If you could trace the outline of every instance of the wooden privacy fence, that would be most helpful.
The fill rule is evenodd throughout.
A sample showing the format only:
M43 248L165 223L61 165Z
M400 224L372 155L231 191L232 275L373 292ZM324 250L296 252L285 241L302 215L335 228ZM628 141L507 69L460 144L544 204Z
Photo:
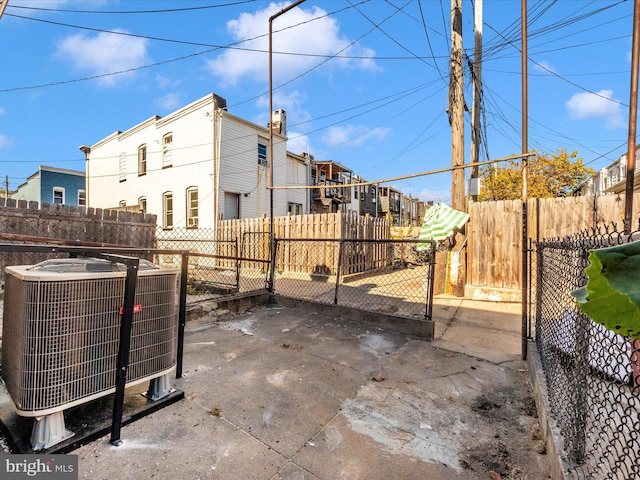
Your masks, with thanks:
M301 238L344 239L390 239L390 227L388 219L380 217L361 216L354 212L345 212L299 215L290 215L274 218L274 233L277 238L288 238L292 239ZM270 219L265 216L260 218L224 220L218 221L216 225L217 234L216 239L220 241L227 240L240 239L245 232L270 232Z
M325 240L367 240L371 239L386 240L390 239L390 228L388 219L365 216L360 216L354 212L331 213L300 215L291 215L274 218L273 227L275 237L281 239L300 240L304 239ZM240 257L269 260L269 240L270 220L266 217L249 219L220 220L216 226L216 239L220 242L229 242L237 239L240 244L239 249ZM334 274L338 250L338 242L313 242L313 251L299 251L295 247L281 250L276 260L275 268L279 271L293 271L314 274ZM367 250L368 258L361 256L357 259L350 259L350 270L362 271L369 266L381 263L375 259L376 253L384 253L382 248ZM258 266L263 269L264 264Z
M118 246L148 248L156 248L156 215L122 212L92 208L49 204L30 201L0 198L0 243L7 243L113 247ZM25 265L34 264L50 258L49 254L30 252L16 252L8 251L0 255L0 280L4 272L4 267L8 265Z
M512 201L493 201L470 203L469 208L470 220L467 226L467 285L475 287L484 287L504 289L521 289L522 255L522 203L519 199ZM528 238L536 240L552 238L561 238L598 225L617 223L618 231L622 231L624 214L624 197L617 195L595 196L531 199L527 202L528 230ZM634 209L633 218L637 219L640 213L640 193L635 193L634 198Z

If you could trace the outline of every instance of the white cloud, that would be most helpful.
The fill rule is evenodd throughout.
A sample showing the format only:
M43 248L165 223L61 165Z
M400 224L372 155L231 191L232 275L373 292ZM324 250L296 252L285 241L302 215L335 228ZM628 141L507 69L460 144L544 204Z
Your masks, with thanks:
M542 61L534 63L534 70L535 70L542 73L557 73L554 67L547 61Z
M322 62L322 58L313 55L333 55L341 51L345 55L358 55L368 57L357 61L347 59L330 63L346 68L377 69L372 59L373 50L355 46L349 47L350 40L341 34L338 22L318 6L307 8L298 7L275 19L273 23L272 47L273 55L273 82L288 80L312 68ZM253 13L243 13L238 18L227 23L227 30L234 40L240 42L246 39L255 39L240 43L239 48L258 51L236 50L228 49L215 59L208 62L208 67L213 74L230 84L236 84L241 78L249 77L260 82L268 82L268 32L268 18L288 5L285 3L272 3L266 8ZM301 55L284 55L277 52L297 53Z
M9 144L8 138L6 135L0 134L0 148L3 148Z
M431 201L435 204L442 202L451 205L451 192L450 188L439 189L435 189L427 187L424 187L416 191L413 189L408 193L412 194L414 198L418 198L425 203ZM401 190L406 194L403 189L401 184L397 186Z
M274 110L281 109L285 110L287 119L287 124L298 124L312 118L309 112L302 107L307 98L305 93L296 90L291 92L285 93L281 91L274 92L273 97L273 106ZM266 126L269 121L269 100L267 96L261 96L256 103L256 106L262 109L263 113L254 119L255 123Z
M2 107L0 107L0 115L4 115L6 112L6 110Z
M287 132L288 136L287 147L287 151L297 154L305 153L309 152L310 149L308 136L298 132L289 131Z
M618 100L613 98L613 90L607 89L603 89L596 93L588 92L574 94L565 104L567 110L569 114L570 118L578 120L593 119L598 119L603 120L608 128L619 128L625 126L625 121L621 109L621 104L616 102Z
M178 109L182 104L181 99L179 95L175 93L169 93L159 98L154 101L154 103L158 109L165 111L172 111Z
M70 62L79 71L87 72L92 75L100 75L133 69L150 62L147 53L147 40L143 39L101 32L94 36L79 34L69 36L58 42L57 49L58 55ZM122 78L123 74L102 77L99 82L104 85L112 85ZM114 31L125 32L117 29Z
M338 126L330 127L322 137L321 140L331 147L348 144L352 146L357 146L362 144L366 141L373 140L380 140L387 136L390 131L389 128L378 127L373 129L363 126L345 125L347 126Z
M172 79L156 73L155 77L159 88L164 90L165 89L175 88L179 86L181 82L179 79Z

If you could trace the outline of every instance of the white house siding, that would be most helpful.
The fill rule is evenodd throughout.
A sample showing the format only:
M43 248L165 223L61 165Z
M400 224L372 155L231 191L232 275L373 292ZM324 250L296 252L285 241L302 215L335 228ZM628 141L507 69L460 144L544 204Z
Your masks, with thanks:
M287 171L286 175L287 181L287 186L307 186L309 183L309 176L310 176L308 160L303 157L293 154L287 152L287 163L286 167ZM292 189L285 190L287 204L292 203L298 204L302 206L302 214L306 214L310 213L310 194L308 189L304 188Z
M254 218L270 214L270 167L258 164L258 143L262 142L267 148L267 157L269 153L269 131L227 112L222 112L222 141L220 146L219 179L218 193L219 197L218 218L224 218L228 208L225 204L225 196L228 200L230 194L238 196L240 204L240 218ZM273 153L275 160L273 168L273 186L287 184L286 138L274 133L274 144ZM274 190L274 216L285 215L287 208L286 197L282 190Z
M239 195L241 219L269 214L269 168L258 166L258 136L262 137L268 145L268 130L221 110L214 111L214 95L208 95L163 118L153 117L125 132L117 132L90 147L87 163L87 199L89 207L104 208L115 208L124 200L128 206L137 206L140 197L146 197L148 213L158 215L158 224L163 225L163 194L170 191L173 196L173 227L187 227L187 189L195 186L198 190L198 227L212 229L216 217L223 218L225 210L225 192ZM286 183L286 138L274 134L274 185ZM163 168L162 161L163 135L172 133L172 167ZM276 191L274 198L274 215L285 215L287 207L285 193ZM138 176L138 147L147 144L147 174ZM122 182L119 167L122 152L126 154L126 177Z
M41 178L38 171L38 173L33 175L28 178L27 182L19 186L17 191L10 197L17 200L30 200L34 201L41 202Z
M207 200L212 198L213 182L211 178L212 166L213 123L212 118L212 97L208 96L163 118L154 117L125 132L115 134L92 146L87 167L88 206L99 208L115 208L125 201L127 206L136 206L141 196L147 199L147 213L157 214L159 226L163 220L163 194L170 191L173 196L173 227L186 227L186 188L197 187L199 199L199 217L203 219L212 218L212 202ZM172 167L162 168L163 136L172 132ZM147 174L138 176L138 147L143 144L147 145ZM122 153L126 154L126 179L121 182L120 159Z

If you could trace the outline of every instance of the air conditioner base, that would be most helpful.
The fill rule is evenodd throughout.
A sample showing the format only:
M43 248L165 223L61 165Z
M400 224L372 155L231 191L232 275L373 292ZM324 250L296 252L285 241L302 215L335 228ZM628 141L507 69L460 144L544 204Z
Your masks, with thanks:
M38 436L42 438L50 437L51 441L72 432L72 436L62 439L57 443L49 447L45 446L37 450L33 448L32 437L35 419L17 415L13 404L3 382L0 381L0 428L8 443L11 453L38 454L68 453L84 445L109 435L111 431L114 399L113 394L59 412L64 415L64 422L61 430L59 420L53 425L49 424L49 432ZM151 401L144 396L149 390L145 383L126 387L122 426L129 424L185 398L184 391L174 388L165 396L155 401ZM126 431L122 431L122 437L126 440ZM47 430L43 424L39 429Z

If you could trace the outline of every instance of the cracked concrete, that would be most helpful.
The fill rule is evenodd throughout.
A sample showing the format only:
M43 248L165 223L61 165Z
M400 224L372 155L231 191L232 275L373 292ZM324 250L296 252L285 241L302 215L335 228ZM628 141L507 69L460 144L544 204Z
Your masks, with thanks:
M534 452L535 408L531 410L530 391L525 363L519 360L519 317L505 309L496 316L487 313L493 305L447 298L438 299L433 313L439 326L433 343L323 314L274 306L210 322L188 323L185 338L184 376L174 384L185 392L185 399L122 428L123 446L113 447L105 437L78 449L80 478L117 480L143 476L158 479L347 479L386 480L390 478L459 479L491 478L491 471L506 479L548 479L546 456Z

